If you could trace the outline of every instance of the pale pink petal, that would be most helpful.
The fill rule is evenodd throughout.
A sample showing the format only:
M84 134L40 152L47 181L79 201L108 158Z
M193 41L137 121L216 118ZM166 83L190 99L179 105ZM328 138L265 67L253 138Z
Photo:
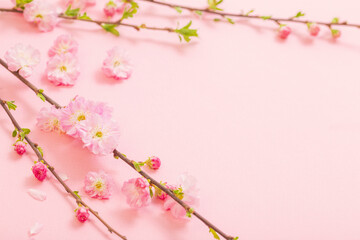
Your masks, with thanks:
M64 182L68 180L69 179L67 175L63 173L60 173L59 176Z
M32 236L38 234L43 228L43 224L37 222L30 228L29 232L30 236Z
M36 200L40 201L44 201L45 200L47 195L45 194L47 193L34 189L28 189L28 194Z

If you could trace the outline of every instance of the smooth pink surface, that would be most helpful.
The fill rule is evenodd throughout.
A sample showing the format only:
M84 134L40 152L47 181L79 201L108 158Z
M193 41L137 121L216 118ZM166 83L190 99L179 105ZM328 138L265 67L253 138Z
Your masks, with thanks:
M30 44L41 50L42 61L29 79L63 105L77 94L93 100L106 101L114 107L116 120L120 123L122 134L119 150L139 161L156 154L162 161L161 170L149 172L158 179L174 183L178 175L186 171L197 177L200 189L201 206L197 210L228 233L237 235L243 240L360 240L360 82L359 77L360 29L341 28L342 36L334 43L327 28L322 28L318 38L311 37L305 25L291 24L293 32L285 42L276 38L276 25L271 22L239 20L236 25L194 19L193 26L199 29L199 39L187 44L180 44L174 34L119 28L121 37L117 38L104 32L94 24L62 22L52 33L41 33L17 14L0 13L0 55L17 42ZM81 190L86 172L104 170L115 178L118 190L110 200L84 199L112 225L130 239L179 240L188 239L205 240L212 239L206 227L195 218L186 223L173 219L157 202L141 210L130 209L119 189L123 181L139 176L122 162L111 157L96 157L70 137L42 132L35 127L35 117L40 108L46 105L6 70L0 69L0 97L16 101L18 108L15 114L22 126L33 130L29 137L43 147L46 159L60 172L69 175L68 184L75 190ZM37 222L44 224L44 229L34 238L38 240L61 239L81 239L85 240L116 239L92 215L84 225L78 222L73 211L76 207L74 202L54 179L39 182L32 176L31 167L36 157L30 151L20 158L13 150L12 126L4 112L0 111L0 193L0 239L28 239L28 230ZM267 0L226 0L223 7L234 12L255 8L258 13L289 17L302 9L310 19L329 20L337 15L342 20L360 23L359 6L358 1ZM79 43L80 78L74 87L55 87L44 78L48 50L58 35L71 33ZM135 67L133 75L129 80L120 82L104 77L101 66L107 50L115 45L128 50ZM159 26L186 25L188 12L177 16L175 10L141 3L141 10L133 22ZM29 187L47 192L47 198L43 203L33 199L25 192ZM101 14L103 5L100 1L88 13L92 16L96 13ZM184 4L204 6L205 1L177 1ZM0 0L0 6L10 6L10 0Z

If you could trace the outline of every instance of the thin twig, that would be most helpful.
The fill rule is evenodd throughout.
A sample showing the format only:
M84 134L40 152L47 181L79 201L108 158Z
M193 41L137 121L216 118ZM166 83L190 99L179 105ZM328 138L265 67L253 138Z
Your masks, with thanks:
M218 15L222 17L233 17L253 19L264 19L264 16L258 15L253 15L241 13L232 13L220 11L216 11L208 8L200 8L185 6L177 4L173 4L160 1L156 0L140 0L146 2L147 2L172 8L176 8L178 7L182 9L185 9L192 12L204 12L213 14ZM333 22L314 21L310 20L301 20L293 17L287 18L279 18L268 16L270 17L266 17L266 20L274 21L275 23L280 22L291 22L304 24L313 23L320 25L323 25L328 27L335 26L344 26L351 27L360 28L360 24L355 24L347 23L346 21L333 23Z
M61 178L55 170L55 168L48 163L42 156L42 155L38 149L36 144L27 136L25 136L25 139L37 156L39 162L41 161L42 162L46 165L49 170L57 180L64 188L75 200L77 204L80 204L85 207L89 209L89 210L102 224L106 226L109 232L115 234L124 240L128 239L123 235L122 235L113 228L103 219L99 216L98 212L89 207L82 199L77 196L74 192ZM22 129L18 123L15 118L6 105L6 101L5 101L0 98L0 104L3 108L7 114L16 129L20 132L22 132Z
M129 159L123 154L117 150L115 149L113 152L113 154L121 159L131 167L139 174L144 177L153 185L154 185L163 191L167 194L184 208L187 212L190 211L190 206L189 206L175 195L174 193L165 187L159 182L154 179L146 173L142 171L138 172L134 166L133 161ZM215 231L227 240L232 240L236 238L226 234L208 220L196 211L192 209L191 210L192 214L195 216L207 226ZM28 81L20 75L15 72L9 70L7 65L0 57L0 64L4 67L6 68L22 82L32 90L36 93L37 93L38 89L33 85L30 82L30 86ZM58 108L61 108L60 104L56 103L54 100L50 101L46 97L46 101L51 104Z

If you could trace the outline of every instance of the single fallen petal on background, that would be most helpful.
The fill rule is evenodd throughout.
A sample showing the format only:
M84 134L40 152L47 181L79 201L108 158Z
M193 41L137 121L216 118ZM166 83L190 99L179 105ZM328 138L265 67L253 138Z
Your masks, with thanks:
M31 237L32 236L38 234L42 229L43 228L43 224L36 222L31 228L29 231Z
M28 191L29 195L35 199L40 201L44 201L46 198L46 193L35 189L28 189Z
M68 180L68 176L66 174L62 173L60 173L59 176L64 182Z

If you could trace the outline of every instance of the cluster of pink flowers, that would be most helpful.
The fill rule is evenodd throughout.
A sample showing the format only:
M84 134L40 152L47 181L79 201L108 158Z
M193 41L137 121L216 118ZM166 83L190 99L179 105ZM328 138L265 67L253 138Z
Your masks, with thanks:
M104 103L91 101L87 100L82 97L75 97L66 107L58 109L53 107L41 109L37 119L37 126L44 131L51 131L64 132L69 135L82 141L85 147L87 147L93 154L104 155L109 154L117 147L120 135L118 125L111 119L112 109Z
M18 71L20 75L26 78L32 75L33 69L35 66L39 64L40 60L40 52L29 45L24 45L19 43L7 50L4 57L6 62L7 62L9 70L14 71Z
M107 57L103 62L102 70L107 77L116 79L117 80L125 80L129 78L131 76L133 69L132 65L126 52L123 51L118 48L119 47L115 47L113 48L107 52Z
M86 194L93 198L100 199L100 200L104 199L108 199L112 194L114 187L114 182L112 178L107 174L103 172L98 173L94 172L90 172L86 175L84 183L84 190Z
M292 31L292 30L289 26L285 25L281 25L277 30L278 37L281 39L285 39L289 36ZM318 24L314 23L309 23L307 24L308 28L308 31L310 35L315 37L316 36L319 34L320 30L320 28ZM340 37L341 36L341 32L339 30L331 29L331 33L333 38L336 39Z
M116 14L123 14L125 8L130 4L125 1L119 0L111 0L106 3L104 8L103 9L104 12L107 17L112 17Z
M24 17L26 21L36 24L40 31L46 32L50 31L54 29L58 21L58 15L56 6L51 2L53 1L43 0L34 0L29 3L25 4L25 8L23 14Z
M70 86L74 85L80 73L79 70L79 65L76 56L78 49L78 43L69 35L60 35L55 41L52 47L49 49L48 54L50 58L47 63L47 67L46 71L48 80L56 85Z
M123 184L122 191L126 195L127 202L130 206L136 208L140 208L146 206L150 203L152 189L153 187L147 181L142 178L134 178L127 181ZM179 198L183 201L190 206L195 206L198 202L198 190L196 186L196 182L195 178L187 174L181 175L178 183L176 186L168 185L167 183L163 183L163 185L172 191ZM172 215L176 218L184 218L187 214L186 210L183 207L161 190L155 186L155 196L164 202L163 206L165 211L170 211Z

